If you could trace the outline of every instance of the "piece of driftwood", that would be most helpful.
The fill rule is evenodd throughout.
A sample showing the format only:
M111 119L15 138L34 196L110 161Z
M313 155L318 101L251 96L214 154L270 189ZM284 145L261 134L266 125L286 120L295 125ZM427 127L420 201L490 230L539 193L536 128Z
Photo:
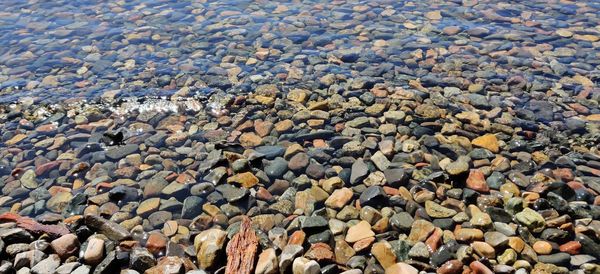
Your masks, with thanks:
M70 233L69 229L63 225L47 225L41 224L31 218L27 217L23 217L17 214L7 212L0 215L0 222L16 222L17 226L26 230L31 233L36 234L47 234L53 238L57 238L69 233Z
M233 236L226 249L227 259L225 274L251 274L254 267L254 263L258 247L258 238L252 226L251 220L246 216L244 216L241 223L239 232Z

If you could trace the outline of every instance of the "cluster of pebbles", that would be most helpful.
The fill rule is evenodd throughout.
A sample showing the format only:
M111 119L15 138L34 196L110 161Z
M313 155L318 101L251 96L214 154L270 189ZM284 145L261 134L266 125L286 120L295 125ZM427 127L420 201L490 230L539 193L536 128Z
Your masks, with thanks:
M323 1L281 4L217 1L180 4L169 1L118 1L92 4L87 1L29 1L27 9L9 0L0 14L0 133L0 273L126 273L387 274L438 273L600 273L600 54L600 6L593 1L548 1L517 3L479 1ZM155 91L168 97L138 97Z

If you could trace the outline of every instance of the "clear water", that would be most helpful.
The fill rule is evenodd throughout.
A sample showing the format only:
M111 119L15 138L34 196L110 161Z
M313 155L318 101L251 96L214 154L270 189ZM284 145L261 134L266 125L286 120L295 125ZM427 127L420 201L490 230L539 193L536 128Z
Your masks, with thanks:
M473 82L505 80L516 74L551 86L562 77L583 74L596 83L600 77L598 42L588 40L599 35L600 1L360 1L287 1L279 3L268 1L178 1L168 0L88 1L3 0L0 4L0 103L13 102L25 96L30 96L41 102L55 102L66 99L81 98L94 99L109 91L118 91L118 96L169 95L188 85L190 89L186 96L210 93L217 89L232 93L252 91L254 82L315 88L317 78L329 72L354 77L366 67L390 63L392 72L377 76L382 82L406 87L408 80L425 76L463 78ZM356 63L337 64L330 59L337 49L359 48L363 58ZM246 60L256 57L259 48L275 50L276 54L250 65ZM440 48L448 52L435 58L435 65L425 66L417 63L426 59L428 49L440 53ZM299 79L279 78L278 73L287 73L290 67L298 68L302 73ZM235 82L227 82L229 69L234 66L240 68ZM566 66L566 72L557 72L548 68L551 62ZM427 18L426 12L441 11L441 20ZM460 28L456 34L449 34L443 29L450 26ZM558 30L568 30L573 36L558 35ZM416 59L415 65L406 61Z

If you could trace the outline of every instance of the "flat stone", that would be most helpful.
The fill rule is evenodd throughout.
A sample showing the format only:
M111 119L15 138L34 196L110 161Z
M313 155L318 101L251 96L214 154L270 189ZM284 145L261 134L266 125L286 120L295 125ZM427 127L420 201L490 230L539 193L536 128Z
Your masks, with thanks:
M116 241L120 241L130 238L130 233L124 227L116 223L95 215L86 215L84 219L86 224L90 227L94 229L98 232L104 235L111 240Z
M227 183L240 185L245 188L251 188L256 185L257 185L259 181L257 177L251 172L243 172L245 173L240 173L232 176L227 179Z
M494 153L498 153L499 151L499 146L497 137L493 134L486 134L484 135L476 138L471 141L471 144L476 147L484 148Z
M361 221L355 225L349 227L348 231L345 238L346 242L351 243L353 243L363 239L375 236L375 233L371 230L371 226L368 222L364 221Z
M427 213L430 217L437 218L446 218L451 217L457 214L455 210L444 207L432 201L426 201L425 204L425 209Z

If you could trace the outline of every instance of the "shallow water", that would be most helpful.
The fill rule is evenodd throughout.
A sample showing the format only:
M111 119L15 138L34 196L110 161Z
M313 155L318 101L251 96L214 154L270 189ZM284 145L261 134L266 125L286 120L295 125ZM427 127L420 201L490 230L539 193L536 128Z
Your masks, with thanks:
M6 0L0 6L0 102L13 102L25 96L31 96L42 102L54 102L67 98L96 99L107 91L117 91L118 96L169 95L185 87L184 96L210 93L217 89L233 93L247 93L252 91L256 82L277 84L286 87L302 86L319 89L317 78L328 73L342 74L350 78L360 76L375 77L371 81L406 87L409 80L420 78L424 86L465 86L466 82L504 83L512 76L517 75L524 78L541 90L551 87L564 76L585 75L596 83L600 75L598 44L600 1L563 2L555 1L526 1L517 3L497 1L310 1L278 3L267 1L117 1L109 4L104 1L24 1ZM346 57L356 62L339 62L338 50L353 49ZM440 11L439 16L426 13Z
M90 1L0 0L0 256L37 240L33 247L49 257L33 267L31 272L53 271L61 262L82 262L83 273L116 273L123 268L165 274L173 266L189 271L198 267L216 274L246 249L231 247L241 222L258 235L261 253L256 273L275 273L278 259L282 273L305 266L304 272L336 273L355 268L358 273L425 272L535 273L598 273L600 245L600 1L290 1ZM41 255L37 251L0 260L0 271L26 271L22 258ZM255 263L251 254L245 264Z

